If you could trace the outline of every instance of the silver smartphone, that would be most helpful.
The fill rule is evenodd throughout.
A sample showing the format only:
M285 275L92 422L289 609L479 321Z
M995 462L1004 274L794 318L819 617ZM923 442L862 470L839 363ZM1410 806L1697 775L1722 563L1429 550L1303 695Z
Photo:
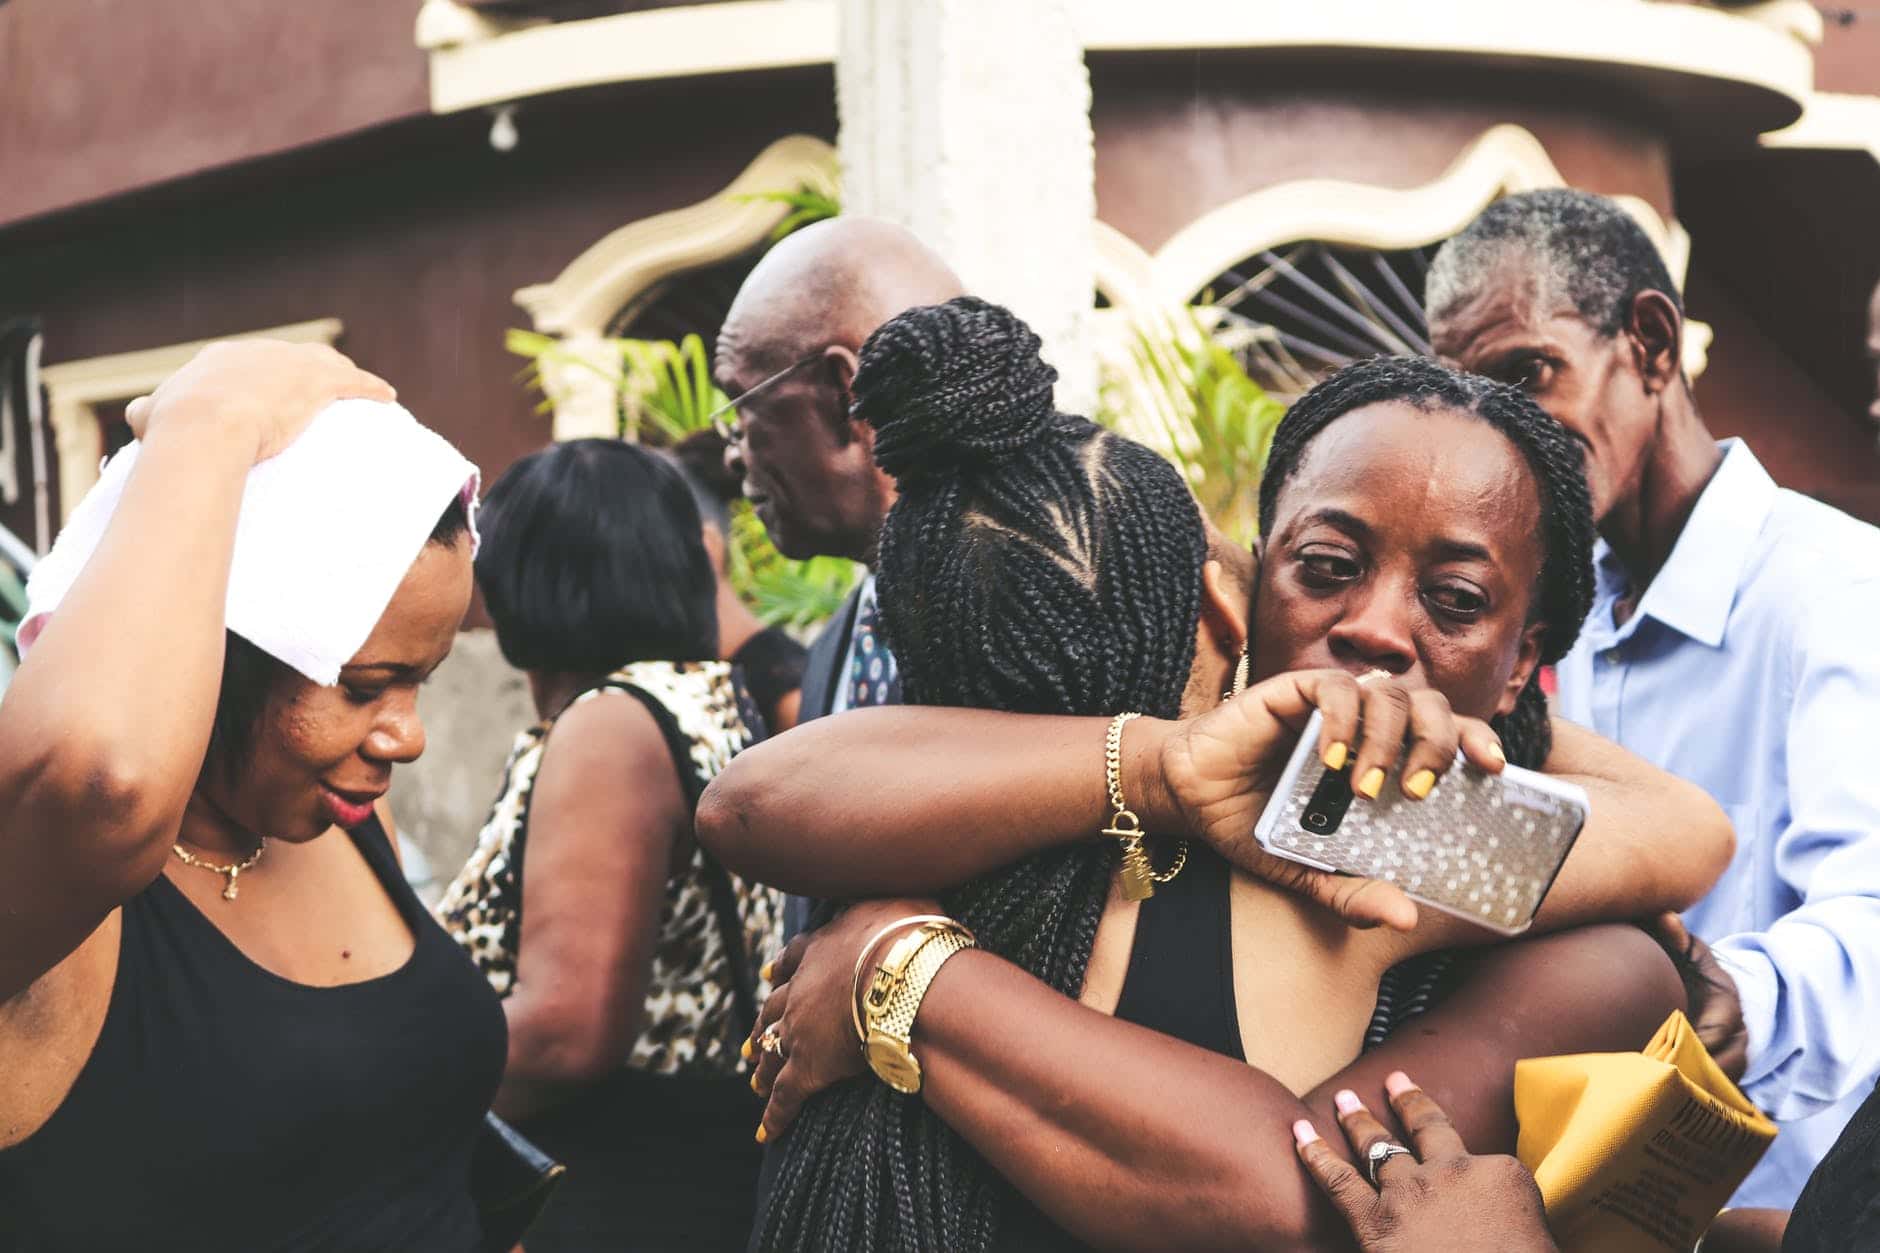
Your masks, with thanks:
M1326 768L1317 754L1322 718L1315 711L1254 831L1260 846L1278 856L1320 869L1386 880L1420 902L1502 934L1518 934L1530 925L1586 821L1589 800L1577 785L1513 766L1491 775L1461 762L1442 776L1426 800L1412 800L1401 791L1399 773L1393 769L1376 801L1354 796L1349 777L1351 763L1336 771Z

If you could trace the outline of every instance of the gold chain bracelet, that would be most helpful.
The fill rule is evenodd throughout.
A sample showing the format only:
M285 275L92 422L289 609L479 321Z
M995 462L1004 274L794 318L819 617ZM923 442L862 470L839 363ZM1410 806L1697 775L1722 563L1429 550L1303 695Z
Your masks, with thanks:
M1121 742L1124 725L1142 715L1136 711L1117 715L1109 724L1105 749L1106 782L1109 800L1114 812L1102 834L1119 840L1122 848L1119 871L1124 899L1137 902L1152 896L1156 885L1171 882L1184 868L1188 853L1188 841L1178 842L1175 860L1166 872L1156 872L1144 844L1144 833L1140 820L1128 807L1121 789Z

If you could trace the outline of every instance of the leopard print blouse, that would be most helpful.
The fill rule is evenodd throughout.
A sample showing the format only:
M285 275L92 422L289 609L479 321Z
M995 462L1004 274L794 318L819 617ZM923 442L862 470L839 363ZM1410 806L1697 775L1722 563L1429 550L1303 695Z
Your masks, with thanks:
M666 1075L728 1075L742 1070L734 979L723 941L724 930L713 907L707 854L696 847L688 863L668 880L640 1033L623 1064L634 1069ZM530 798L553 719L521 732L511 752L501 790L471 856L437 906L438 918L504 998L513 989L521 925L522 883ZM572 704L609 695L640 699L661 723L689 800L694 804L706 784L740 751L758 739L761 720L751 709L731 666L722 662L640 662L623 667ZM742 926L745 962L759 1006L770 989L756 972L781 949L782 893L727 873Z

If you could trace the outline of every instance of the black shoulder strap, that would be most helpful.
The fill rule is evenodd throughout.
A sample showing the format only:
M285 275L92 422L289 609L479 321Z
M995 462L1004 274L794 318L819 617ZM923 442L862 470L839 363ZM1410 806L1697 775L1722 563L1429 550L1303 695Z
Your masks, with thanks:
M750 957L745 945L743 923L735 890L726 869L709 853L700 848L700 856L732 981L738 1038L747 1036L756 1023L755 980Z

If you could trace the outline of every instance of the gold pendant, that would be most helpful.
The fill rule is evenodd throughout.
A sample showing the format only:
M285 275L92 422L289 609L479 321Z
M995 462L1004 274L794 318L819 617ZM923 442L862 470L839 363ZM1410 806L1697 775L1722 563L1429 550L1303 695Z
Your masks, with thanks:
M1120 868L1121 886L1124 899L1130 901L1142 901L1154 895L1155 887L1153 868L1139 836L1123 842Z
M237 879L242 870L239 866L232 866L226 871L227 883L222 894L223 900L232 901L237 899L238 892Z
M1151 897L1155 892L1154 870L1144 848L1140 820L1129 810L1120 808L1112 817L1111 825L1103 830L1103 834L1121 841L1121 859L1119 870L1122 891L1125 900L1140 901Z

